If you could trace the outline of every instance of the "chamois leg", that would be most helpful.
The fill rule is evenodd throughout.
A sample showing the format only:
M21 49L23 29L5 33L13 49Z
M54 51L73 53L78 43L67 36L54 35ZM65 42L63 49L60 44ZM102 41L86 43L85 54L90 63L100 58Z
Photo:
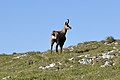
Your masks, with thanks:
M56 44L56 51L58 54L58 44Z
M55 41L51 40L51 53L52 55L52 50L54 42Z
M60 50L61 48L60 53L62 53L63 45L64 44L60 44Z

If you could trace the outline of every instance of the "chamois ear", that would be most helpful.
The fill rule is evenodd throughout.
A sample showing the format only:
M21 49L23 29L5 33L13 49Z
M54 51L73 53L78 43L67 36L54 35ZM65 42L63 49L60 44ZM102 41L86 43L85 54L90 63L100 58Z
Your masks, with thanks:
M65 25L68 25L68 22L65 22Z

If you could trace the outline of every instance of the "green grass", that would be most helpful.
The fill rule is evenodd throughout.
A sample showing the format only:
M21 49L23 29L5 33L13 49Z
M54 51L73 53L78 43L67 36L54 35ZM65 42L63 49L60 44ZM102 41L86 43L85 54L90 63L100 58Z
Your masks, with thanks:
M45 52L30 52L15 54L8 55L6 54L0 54L0 80L120 80L120 40L117 40L113 43L106 43L106 41L99 41L101 42L92 41L83 43L79 43L78 45L67 47L69 48L65 48L63 53L61 54L56 54L55 52L52 54L51 55L49 50ZM77 62L83 58L85 58L89 59L94 56L99 56L103 54L101 53L106 53L111 51L114 50L114 52L111 52L110 55L114 55L115 56L111 59L106 59L108 58L102 59L104 58L96 59L88 64L79 64L81 63ZM110 65L103 67L100 66L103 65L105 61L110 61L111 63ZM53 63L55 63L55 66L49 68L43 69L39 67L44 67L48 66ZM91 54L87 57L85 57L86 54ZM72 58L74 59L70 60L68 60ZM18 57L19 55L19 59ZM79 57L80 56L82 57Z

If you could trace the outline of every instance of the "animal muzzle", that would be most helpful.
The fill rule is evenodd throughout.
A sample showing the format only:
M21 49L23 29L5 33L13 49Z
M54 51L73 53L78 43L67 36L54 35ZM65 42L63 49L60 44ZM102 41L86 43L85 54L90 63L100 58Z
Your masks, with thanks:
M69 26L69 29L71 29L73 28Z

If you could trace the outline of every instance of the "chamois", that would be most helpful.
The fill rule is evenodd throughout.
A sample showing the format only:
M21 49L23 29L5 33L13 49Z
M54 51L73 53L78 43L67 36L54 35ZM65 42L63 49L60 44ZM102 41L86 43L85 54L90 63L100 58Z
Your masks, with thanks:
M54 31L56 30L52 31L51 36L50 44L51 46L51 54L52 52L53 44L56 43L56 51L58 54L58 44L60 47L60 51L61 49L60 53L62 53L62 49L65 41L66 41L66 36L65 36L67 32L67 30L72 29L69 25L69 19L67 19L67 22L65 22L63 29L59 31Z

